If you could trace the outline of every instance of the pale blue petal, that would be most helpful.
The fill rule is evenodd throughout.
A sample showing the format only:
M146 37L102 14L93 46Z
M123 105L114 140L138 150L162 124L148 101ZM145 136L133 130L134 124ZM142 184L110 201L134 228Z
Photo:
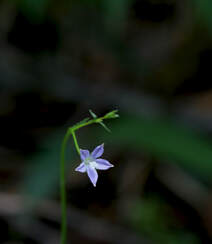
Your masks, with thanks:
M100 159L96 159L95 161L96 163L95 168L101 170L106 170L112 167L115 167L113 165L106 160L104 159L98 158Z
M88 166L87 167L87 171L88 177L89 177L91 181L95 188L96 184L98 177L97 170L96 172L95 168Z
M86 168L84 163L82 163L74 170L82 173L85 173L86 172Z
M95 159L99 157L103 154L104 150L104 144L100 144L102 145L97 146L93 151L91 154L92 157L95 158Z
M86 158L90 156L90 154L88 150L84 150L80 149L80 156L82 161L84 161Z

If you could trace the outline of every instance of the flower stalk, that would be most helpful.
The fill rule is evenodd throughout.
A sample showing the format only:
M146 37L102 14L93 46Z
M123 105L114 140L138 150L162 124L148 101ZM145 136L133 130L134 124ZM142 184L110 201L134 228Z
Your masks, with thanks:
M67 208L66 193L65 170L65 151L68 140L71 135L72 135L74 143L76 150L81 158L82 161L83 171L77 170L80 166L75 170L81 172L87 172L90 179L95 187L98 176L96 169L103 169L101 170L107 169L114 166L107 161L103 159L98 159L99 155L97 155L97 149L101 149L101 155L103 152L103 146L101 145L96 148L92 153L91 156L88 153L87 157L83 157L83 151L86 150L81 150L78 144L75 132L81 128L95 123L99 123L104 128L108 131L110 131L102 121L106 119L118 118L117 110L114 110L101 117L98 118L97 115L90 110L90 113L93 119L87 118L71 127L67 131L64 137L61 148L60 169L60 186L61 208L61 240L60 244L66 244L67 236ZM95 185L94 183L92 174L95 173ZM95 152L96 149L96 154Z

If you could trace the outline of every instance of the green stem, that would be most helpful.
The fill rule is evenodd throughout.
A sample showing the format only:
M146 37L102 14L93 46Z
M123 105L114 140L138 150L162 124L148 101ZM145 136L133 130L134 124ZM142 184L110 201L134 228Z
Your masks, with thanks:
M67 212L66 193L65 174L65 151L66 145L70 135L72 134L75 146L78 153L80 156L80 150L76 137L74 129L70 128L69 128L65 135L65 136L62 143L61 152L60 171L60 185L61 203L61 212L62 216L61 225L61 244L66 244L67 234Z
M76 136L74 131L72 131L72 134L75 146L78 153L80 156L80 150L77 140Z
M60 174L60 184L61 204L61 212L62 216L61 225L61 244L66 244L67 234L67 211L66 194L65 175L65 151L66 145L70 135L72 134L75 146L78 153L80 156L80 150L75 133L75 131L81 128L94 123L99 123L105 118L103 117L99 118L96 118L88 121L82 124L73 126L74 127L70 127L66 133L62 143L61 149Z

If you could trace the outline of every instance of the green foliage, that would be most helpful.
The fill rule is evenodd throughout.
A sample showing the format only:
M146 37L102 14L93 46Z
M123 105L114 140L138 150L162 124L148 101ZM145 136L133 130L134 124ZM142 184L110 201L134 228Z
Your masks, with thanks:
M178 163L187 168L205 177L211 178L212 168L212 146L201 136L193 132L188 130L179 124L175 124L170 121L163 119L151 119L139 117L123 117L112 126L113 132L108 139L120 146L127 146L131 149L147 152L151 155L156 157L161 160L168 160L173 163L173 162Z
M33 207L41 197L42 198L51 196L56 193L59 189L59 164L60 156L61 142L63 137L63 133L59 132L49 138L40 145L42 151L35 155L31 160L29 158L29 166L27 169L25 177L20 187L21 192L28 195L32 196L34 198ZM74 162L76 158L76 154L73 148L69 146L67 152L67 162L73 161ZM67 164L67 170L72 166L69 164ZM71 155L71 161L70 158L70 153Z
M170 244L195 244L200 243L194 234L179 228L178 226L177 220L172 217L174 217L166 203L159 199L154 197L155 198L150 198L136 201L133 206L130 218L131 218L131 222L135 229L142 233L147 235L153 239L154 243L163 244L165 243Z
M202 20L208 28L211 34L212 34L212 2L211 0L193 0L194 5L195 9L195 12L201 22Z
M46 14L46 12L48 8L49 4L52 1L50 0L21 0L20 5L20 7L23 13L33 22L38 22L42 20L42 19Z
M114 31L116 31L122 27L128 15L129 7L132 1L133 0L115 0L117 1L111 0L102 0L101 4L102 4L103 11L105 19L106 26L108 27L111 32L113 28Z
M106 14L107 14L107 18L110 19L111 22L115 20L115 21L122 20L127 16L127 12L129 8L129 6L132 1L133 0L115 0L117 1L111 0L103 0L102 3L103 8Z

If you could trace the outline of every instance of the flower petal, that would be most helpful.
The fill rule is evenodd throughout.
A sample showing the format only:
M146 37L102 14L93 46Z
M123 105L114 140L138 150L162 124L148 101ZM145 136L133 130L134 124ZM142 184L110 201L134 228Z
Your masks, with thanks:
M113 165L106 160L104 159L99 158L99 159L94 160L96 161L96 165L95 168L101 170L106 170L112 167L114 167L114 165Z
M97 172L94 167L88 166L87 167L87 171L88 177L89 177L91 181L95 188L96 185L96 181L97 183L98 176Z
M101 156L103 154L104 150L104 144L100 144L102 145L97 146L93 151L91 154L91 155L93 158L97 158Z
M82 163L74 170L82 173L86 172L86 168L84 163Z
M90 154L88 150L84 150L80 149L80 156L82 161L83 161L88 157L89 157Z

